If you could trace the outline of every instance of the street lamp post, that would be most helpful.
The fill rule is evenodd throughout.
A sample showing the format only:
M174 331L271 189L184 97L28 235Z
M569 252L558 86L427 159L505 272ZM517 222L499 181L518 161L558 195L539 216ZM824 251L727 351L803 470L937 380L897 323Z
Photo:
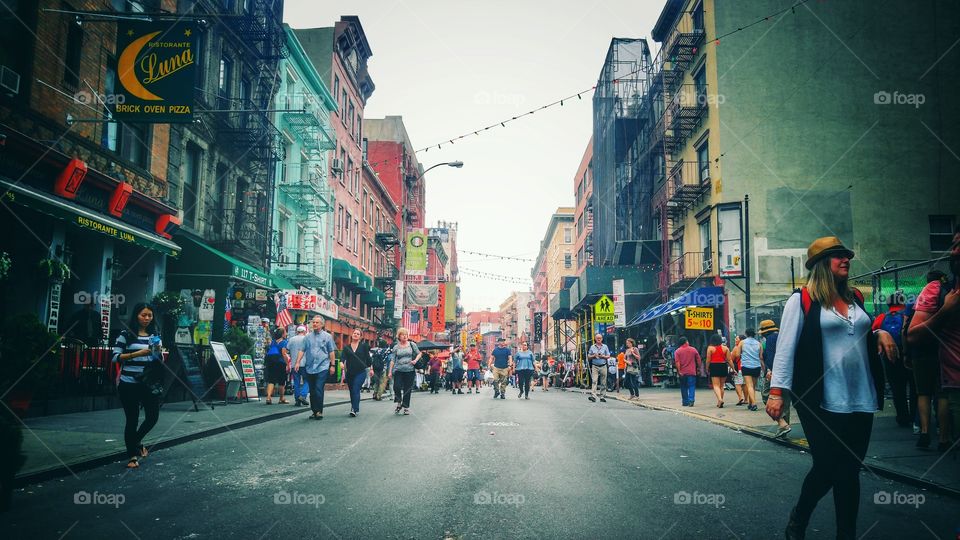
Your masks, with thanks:
M427 172L437 167L446 165L451 167L458 168L462 168L464 164L463 162L458 160L459 161L454 161L448 162L438 163L429 167L422 172L415 180L418 180L424 176Z

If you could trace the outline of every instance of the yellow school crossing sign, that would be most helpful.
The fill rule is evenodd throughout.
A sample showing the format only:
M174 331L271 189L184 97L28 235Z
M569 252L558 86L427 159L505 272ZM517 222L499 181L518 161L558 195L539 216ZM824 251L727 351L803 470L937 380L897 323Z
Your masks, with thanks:
M594 320L598 323L613 323L615 319L615 314L614 303L607 295L603 295L594 305Z

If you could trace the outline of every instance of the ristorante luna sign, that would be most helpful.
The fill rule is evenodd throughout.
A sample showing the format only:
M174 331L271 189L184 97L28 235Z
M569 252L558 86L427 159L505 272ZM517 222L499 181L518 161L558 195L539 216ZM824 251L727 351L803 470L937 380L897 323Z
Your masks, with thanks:
M130 122L170 123L175 122L189 122L193 120L193 91L195 84L198 49L196 45L197 26L193 23L145 22L120 22L118 25L116 79L111 109L115 119Z

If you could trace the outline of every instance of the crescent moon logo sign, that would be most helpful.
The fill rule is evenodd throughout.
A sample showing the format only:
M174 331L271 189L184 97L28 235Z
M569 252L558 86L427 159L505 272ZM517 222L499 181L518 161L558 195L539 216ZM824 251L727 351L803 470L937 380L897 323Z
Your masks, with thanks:
M135 40L128 45L124 50L118 60L117 75L122 85L129 93L138 98L145 100L162 100L163 98L154 94L144 87L137 78L134 67L135 61L143 47L152 39L160 33L160 30L146 35Z

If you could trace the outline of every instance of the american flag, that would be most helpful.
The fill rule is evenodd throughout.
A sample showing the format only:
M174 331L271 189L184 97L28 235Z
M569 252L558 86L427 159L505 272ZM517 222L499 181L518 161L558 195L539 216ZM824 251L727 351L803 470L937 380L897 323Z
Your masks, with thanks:
M419 310L403 310L402 325L412 335L419 335L419 330L420 314Z
M293 324L292 318L290 314L289 309L282 309L277 315L276 319L276 323L277 327L281 328L285 328Z

